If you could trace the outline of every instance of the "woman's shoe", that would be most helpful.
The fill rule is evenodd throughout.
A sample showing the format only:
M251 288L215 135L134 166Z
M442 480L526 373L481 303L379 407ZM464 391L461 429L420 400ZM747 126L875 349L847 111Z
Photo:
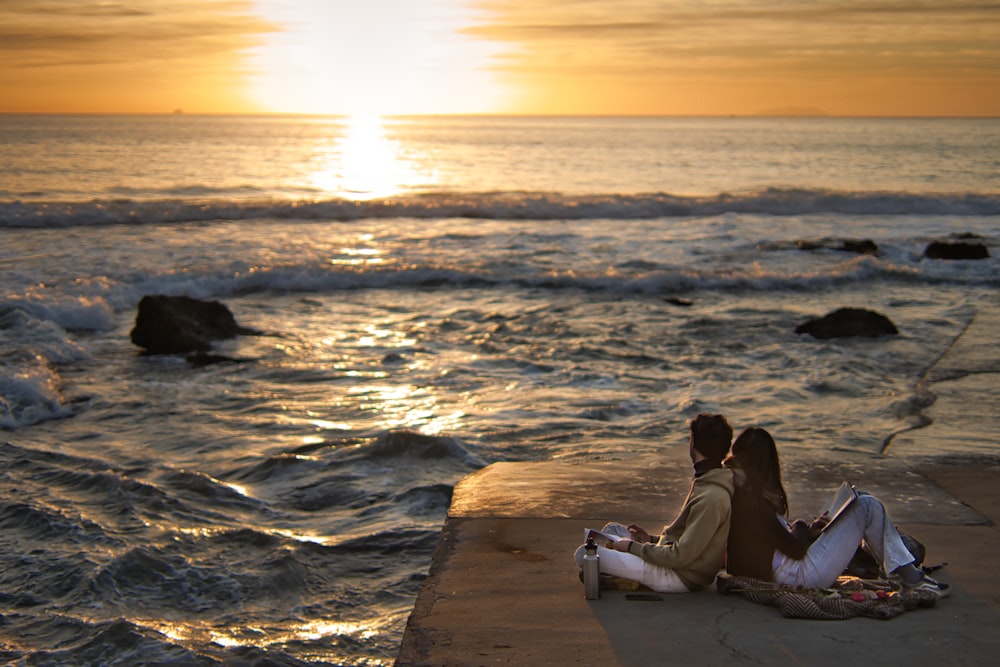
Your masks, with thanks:
M934 594L939 598L947 597L950 593L950 588L949 584L939 582L925 575L920 581L913 585L902 584L902 589L905 594L921 594L925 592Z

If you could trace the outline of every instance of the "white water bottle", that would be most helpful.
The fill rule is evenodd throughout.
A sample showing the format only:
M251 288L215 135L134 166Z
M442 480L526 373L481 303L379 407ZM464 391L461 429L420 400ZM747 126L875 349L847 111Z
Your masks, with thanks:
M585 598L589 600L595 599L599 599L600 595L599 580L599 557L596 544L592 538L588 538L585 547L582 566L585 591Z

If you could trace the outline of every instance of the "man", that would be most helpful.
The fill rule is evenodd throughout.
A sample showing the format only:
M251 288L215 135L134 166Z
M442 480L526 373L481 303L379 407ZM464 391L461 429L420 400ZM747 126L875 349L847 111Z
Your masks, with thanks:
M658 592L677 593L702 589L712 584L718 571L722 568L731 515L731 500L734 489L732 473L721 465L730 448L733 432L724 416L716 414L700 414L691 421L689 451L694 468L694 477L680 513L672 523L664 527L658 539L652 537L641 527L635 525L607 524L603 532L618 536L616 540L598 548L601 573L637 581ZM582 566L583 546L576 553L577 564Z

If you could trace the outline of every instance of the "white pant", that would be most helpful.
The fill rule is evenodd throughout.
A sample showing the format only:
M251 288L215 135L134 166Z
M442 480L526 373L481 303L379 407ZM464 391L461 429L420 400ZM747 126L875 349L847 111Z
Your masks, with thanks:
M863 540L865 546L883 567L886 574L900 567L914 562L915 558L905 547L897 530L890 520L882 503L872 495L862 493L810 546L803 560L795 560L775 549L772 564L775 583L787 585L809 587L830 587L845 569Z
M655 591L663 593L685 593L691 591L673 570L648 563L636 555L616 551L598 545L599 569L601 573L636 581ZM623 537L632 537L624 525L612 522L605 525L601 531L608 534ZM578 567L582 567L585 546L581 545L575 552L575 559Z

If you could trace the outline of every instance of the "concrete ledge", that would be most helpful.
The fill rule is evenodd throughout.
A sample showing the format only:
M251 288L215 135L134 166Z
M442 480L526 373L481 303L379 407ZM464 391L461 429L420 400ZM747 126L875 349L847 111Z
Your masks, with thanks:
M671 448L657 461L567 463L552 461L532 463L496 463L467 477L456 487L448 517L453 518L575 518L603 522L615 518L659 528L679 510L692 475L686 448ZM908 522L981 525L989 523L989 519L942 488L924 473L938 469L933 466L915 470L897 459L841 454L839 459L819 459L791 454L782 459L785 485L790 497L793 515L815 514L822 508L829 495L846 479L880 498L896 522ZM1000 473L992 478L1000 484ZM987 467L982 470L996 470L1000 468Z
M609 591L598 601L585 601L572 554L581 539L582 529L609 518L635 520L656 529L680 507L689 475L684 465L634 466L621 461L583 466L548 462L536 464L496 464L465 479L459 487L428 579L408 621L397 665L575 664L599 665L698 664L725 665L752 662L771 665L916 664L993 665L1000 650L1000 585L993 574L1000 545L996 521L1000 514L1000 467L923 465L900 482L888 482L875 492L886 492L890 512L909 515L899 526L925 542L930 563L948 562L940 578L951 583L955 593L932 608L913 611L893 620L812 621L783 619L777 610L712 590L651 601L629 600L626 591ZM835 466L816 468L790 492L791 502L804 513L820 506L843 472ZM874 481L900 476L893 461L868 474ZM911 522L926 510L931 520ZM607 479L625 480L604 488Z

